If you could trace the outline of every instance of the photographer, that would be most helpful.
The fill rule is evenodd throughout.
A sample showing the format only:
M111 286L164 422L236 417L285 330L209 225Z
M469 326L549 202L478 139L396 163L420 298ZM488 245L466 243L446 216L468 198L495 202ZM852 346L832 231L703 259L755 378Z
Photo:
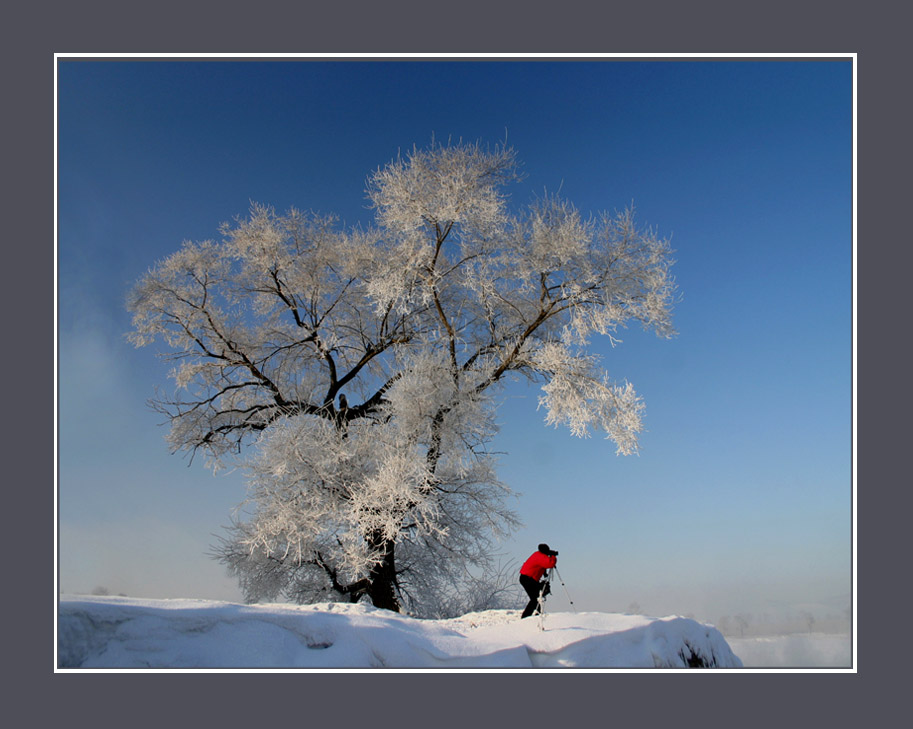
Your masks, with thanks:
M521 568L519 581L531 599L520 617L525 618L541 612L540 598L548 593L548 582L540 582L543 576L547 570L556 567L558 552L551 550L547 544L540 544L537 551L532 554L524 563Z

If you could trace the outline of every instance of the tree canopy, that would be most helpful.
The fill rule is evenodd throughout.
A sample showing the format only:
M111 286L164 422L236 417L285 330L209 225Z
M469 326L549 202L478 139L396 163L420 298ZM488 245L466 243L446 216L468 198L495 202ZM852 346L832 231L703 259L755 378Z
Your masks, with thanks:
M169 442L174 451L205 452L215 463L241 456L251 482L247 517L236 520L216 552L240 580L248 600L282 595L301 602L368 597L380 607L432 614L466 599L467 566L491 569L492 544L518 524L488 448L495 430L496 392L511 377L540 383L547 424L567 426L578 437L602 431L622 455L636 452L644 405L630 384L612 381L589 346L593 335L611 337L634 321L664 337L673 336L671 313L675 293L670 245L651 230L636 226L632 209L584 218L569 201L548 194L515 213L508 204L507 187L521 176L513 149L460 142L414 150L371 174L366 192L377 217L371 228L341 226L335 217L254 204L247 215L221 227L221 240L190 243L153 267L135 286L129 297L136 346L159 341L174 364L175 395L159 395L152 404L170 420ZM476 577L471 589L473 600L490 588Z

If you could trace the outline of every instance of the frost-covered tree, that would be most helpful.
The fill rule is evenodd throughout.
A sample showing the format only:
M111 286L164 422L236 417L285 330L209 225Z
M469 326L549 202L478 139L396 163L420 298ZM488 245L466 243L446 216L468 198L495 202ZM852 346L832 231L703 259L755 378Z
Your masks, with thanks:
M493 434L497 391L510 378L523 377L541 384L546 423L567 426L577 437L601 430L623 455L636 451L643 405L631 386L612 382L588 346L594 334L613 339L618 329L634 321L669 337L674 286L669 242L635 225L631 210L585 219L568 201L548 195L518 213L507 208L506 186L520 177L513 150L462 143L418 148L373 173L366 191L377 217L371 229L346 228L330 217L253 205L248 216L222 226L220 242L189 243L148 271L129 296L137 347L161 340L174 363L175 396L158 396L153 405L170 419L169 441L174 450L205 451L216 463L241 456L250 478L248 513L235 521L216 553L239 579L249 601L282 595L301 602L369 598L378 607L432 613L458 593L473 566L477 596L492 587L478 582L491 567L492 542L518 524L487 448Z

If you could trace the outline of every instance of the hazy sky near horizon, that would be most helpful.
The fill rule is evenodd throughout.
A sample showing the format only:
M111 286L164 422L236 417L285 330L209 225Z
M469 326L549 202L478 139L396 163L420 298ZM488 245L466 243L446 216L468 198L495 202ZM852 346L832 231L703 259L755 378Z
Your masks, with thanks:
M61 61L58 65L58 495L60 589L85 593L98 586L136 596L241 599L235 584L206 553L246 491L240 473L213 473L168 451L159 417L144 404L157 387L172 387L153 347L136 350L127 341L126 291L148 268L189 240L217 239L219 224L246 213L251 202L336 213L347 224L370 222L364 191L366 176L404 150L449 138L513 145L527 175L512 191L512 205L558 189L585 214L635 205L638 219L672 240L681 300L674 311L678 337L666 341L634 329L622 332L622 345L594 344L612 378L631 381L647 404L640 456L616 457L614 444L596 437L582 441L544 424L535 388L509 387L500 414L501 479L521 495L514 504L526 526L503 546L504 561L522 561L542 540L560 550L559 570L579 610L624 610L634 601L651 614L693 614L708 620L736 612L773 613L813 606L839 614L850 604L852 559L853 95L849 61L526 61Z

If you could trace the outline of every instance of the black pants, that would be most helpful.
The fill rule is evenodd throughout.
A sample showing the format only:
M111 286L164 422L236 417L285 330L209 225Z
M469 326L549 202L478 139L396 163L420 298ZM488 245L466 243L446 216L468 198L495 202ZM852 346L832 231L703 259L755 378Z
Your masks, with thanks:
M539 599L548 582L539 582L526 575L521 574L519 580L521 584L531 599L521 614L522 619L541 612L541 607L539 603Z

